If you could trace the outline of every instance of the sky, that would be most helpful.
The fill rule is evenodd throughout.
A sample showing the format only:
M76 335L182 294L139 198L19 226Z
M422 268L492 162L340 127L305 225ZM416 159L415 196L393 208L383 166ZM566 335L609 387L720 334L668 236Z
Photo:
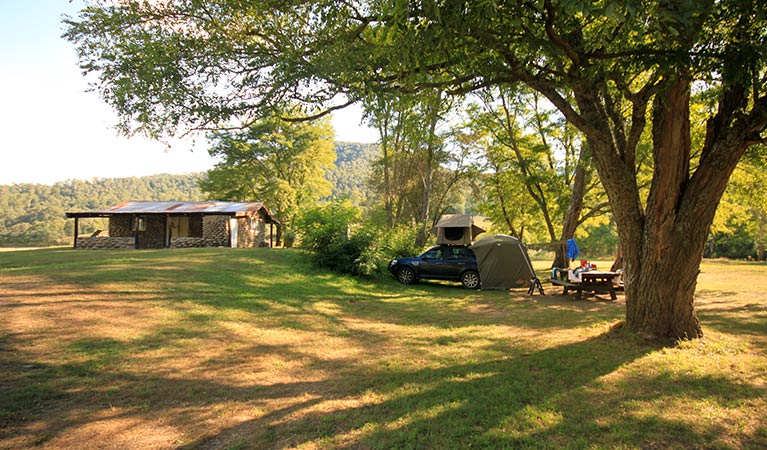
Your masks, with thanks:
M96 92L87 92L88 83L78 68L74 46L60 37L63 32L62 14L74 16L83 5L82 0L0 0L0 184L23 183L53 183L66 180L139 176L163 173L179 174L205 171L216 163L208 154L204 138L176 140L169 149L163 144L138 136L129 138L118 135L114 127L117 122L116 114L101 100ZM360 125L360 110L354 106L333 114L333 123L338 141L374 142L378 137L373 130Z

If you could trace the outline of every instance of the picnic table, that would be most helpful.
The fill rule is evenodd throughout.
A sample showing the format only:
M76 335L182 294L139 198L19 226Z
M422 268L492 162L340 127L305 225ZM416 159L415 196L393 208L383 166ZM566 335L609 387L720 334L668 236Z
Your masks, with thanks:
M551 281L553 285L563 286L564 290L562 295L566 295L571 290L577 291L576 296L577 299L582 298L582 291L597 293L609 293L612 301L617 298L614 282L616 278L620 276L620 273L608 271L593 271L580 272L581 282L576 282L565 280L552 278Z

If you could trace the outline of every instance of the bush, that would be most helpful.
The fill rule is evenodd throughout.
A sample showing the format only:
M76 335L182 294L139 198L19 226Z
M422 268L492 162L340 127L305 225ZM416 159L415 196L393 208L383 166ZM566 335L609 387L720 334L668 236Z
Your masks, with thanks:
M330 204L305 210L297 220L296 227L301 231L301 247L311 252L314 263L318 265L340 273L370 276L380 276L385 274L389 260L395 257L409 256L421 252L414 244L417 231L414 227L402 227L387 231L381 230L371 225L356 225L360 210L344 203L335 202Z
M284 243L284 247L289 248L293 247L295 243L296 235L295 231L289 230L284 233L283 237Z
M391 259L408 256L412 256L421 252L421 248L415 245L416 237L418 230L414 227L406 227L402 226L391 230L381 230L373 228L361 229L360 232L366 234L370 240L369 244L361 253L357 261L358 270L360 274L379 277L386 274L388 263Z
M338 245L348 239L351 224L356 222L359 213L358 209L342 202L335 202L305 209L296 220L295 228L301 235L301 247L313 251L323 250L329 247Z
M729 233L720 232L713 235L710 239L709 244L704 252L704 256L714 258L720 257L734 259L756 258L757 255L755 242L751 236L743 229L737 229Z
M314 262L321 267L325 267L337 272L353 274L359 274L356 263L363 249L370 245L370 238L362 233L351 235L351 227L359 215L359 210L347 204L336 202L330 204L306 209L296 221L296 226L301 232L301 247L310 251Z

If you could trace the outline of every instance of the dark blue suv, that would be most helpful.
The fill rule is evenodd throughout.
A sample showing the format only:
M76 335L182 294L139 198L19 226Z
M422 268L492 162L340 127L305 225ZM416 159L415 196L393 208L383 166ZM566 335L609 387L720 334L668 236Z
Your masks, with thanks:
M388 267L401 283L406 284L416 283L420 279L432 279L460 281L465 288L476 289L480 287L480 279L476 257L472 250L466 247L458 246L440 245L430 249L419 256L391 260Z

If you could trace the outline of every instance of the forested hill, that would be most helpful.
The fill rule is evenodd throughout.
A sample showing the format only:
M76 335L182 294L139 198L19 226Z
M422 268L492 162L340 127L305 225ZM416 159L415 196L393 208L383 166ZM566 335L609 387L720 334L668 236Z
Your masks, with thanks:
M371 194L368 182L370 178L372 164L378 156L378 148L376 144L341 142L336 142L335 145L337 157L335 162L336 168L328 172L327 178L333 183L333 198L348 198L356 205L367 205L371 200Z
M0 185L0 246L48 245L70 243L73 232L73 221L65 218L65 211L84 210L106 208L126 200L165 201L194 201L203 200L204 196L198 187L198 180L202 174L174 175L163 174L143 177L95 179L90 181L70 180L49 185L39 184L24 184Z
M198 186L198 181L204 173L183 175L173 175L165 174L141 177L94 179L90 181L70 180L49 185L41 184L22 184L0 185L0 246L40 246L71 243L74 223L65 218L65 211L86 210L106 208L127 200L162 201L199 201L207 199ZM376 153L376 145L343 142L336 144L337 157L336 168L328 172L328 178L333 184L333 195L338 198L348 198L358 205L366 203L370 194L366 186L370 173L370 164ZM90 225L96 226L105 224L83 224L82 232L87 232Z

